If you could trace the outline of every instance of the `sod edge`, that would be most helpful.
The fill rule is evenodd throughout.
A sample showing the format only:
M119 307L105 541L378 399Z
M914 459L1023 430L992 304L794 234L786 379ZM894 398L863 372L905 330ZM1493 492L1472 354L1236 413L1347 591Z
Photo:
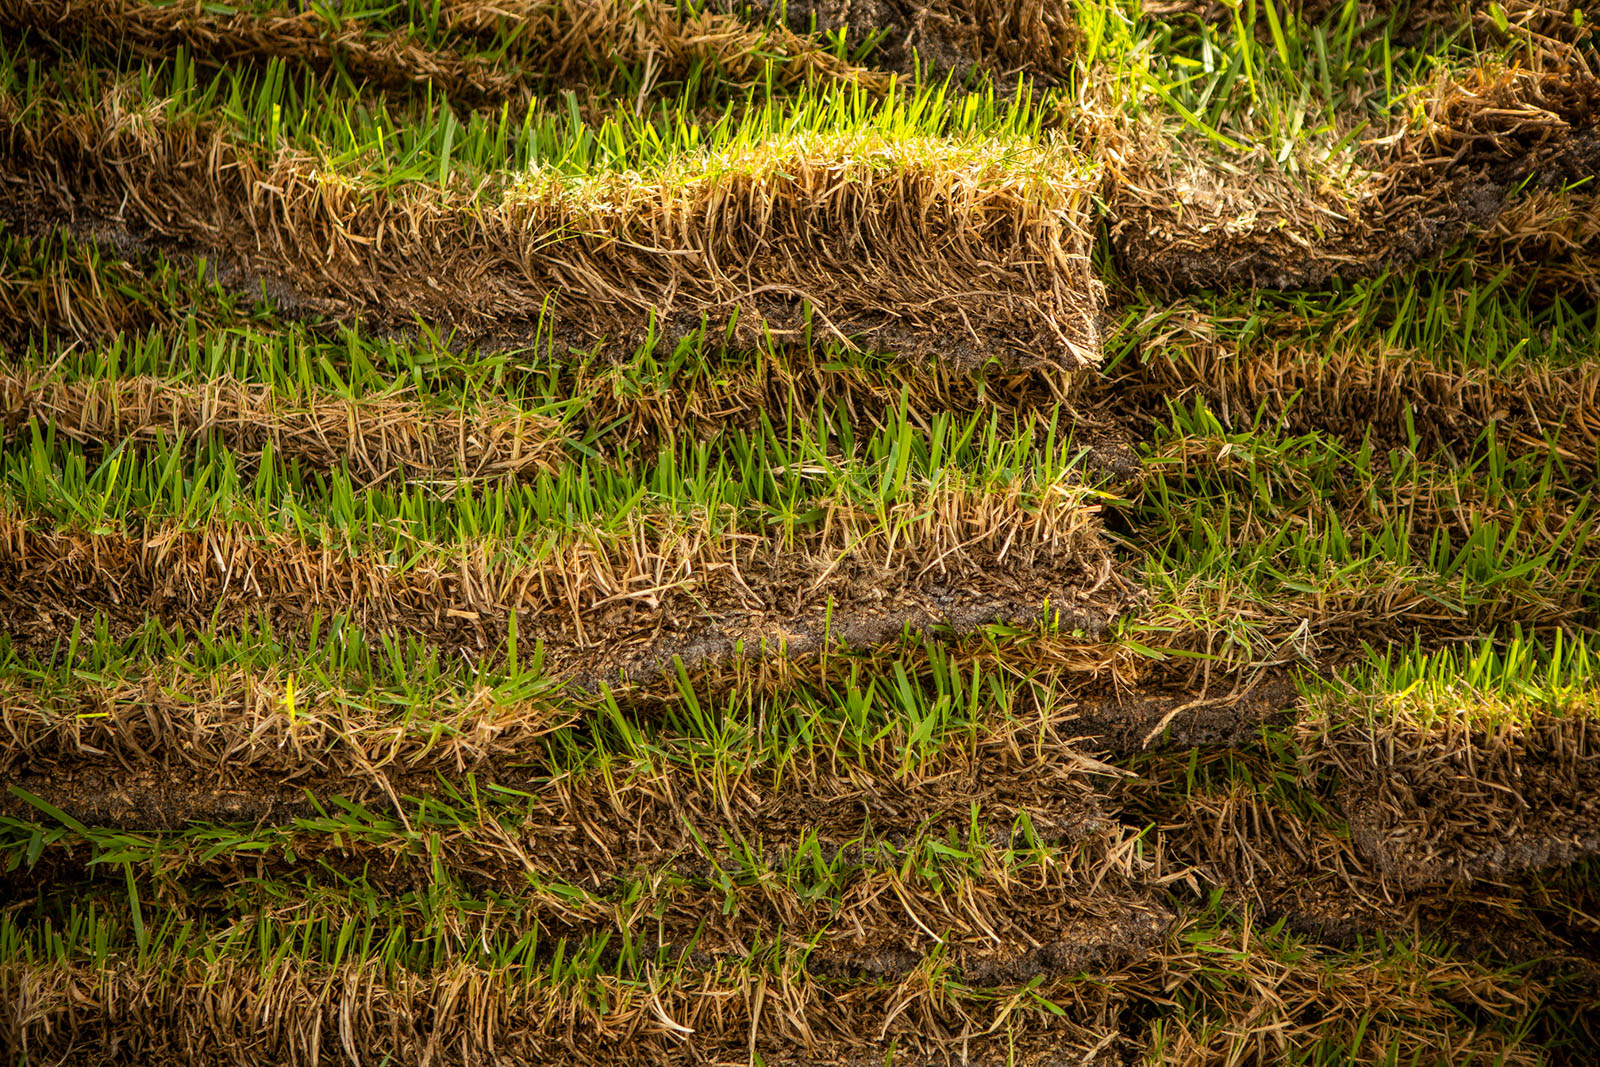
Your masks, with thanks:
M518 933L534 932L548 953L618 942L634 946L643 960L667 954L692 970L748 966L753 945L779 946L801 958L808 973L846 979L903 978L937 958L975 985L1007 985L1043 975L1114 972L1159 945L1174 916L1146 887L1122 874L1133 850L1110 834L1071 858L1009 863L981 851L971 864L933 861L926 838L901 855L888 847L857 860L764 854L756 841L693 874L679 866L630 869L590 890L553 879L538 856L508 837L472 841L436 833L432 864L397 826L382 844L350 823L343 831L278 839L264 834L236 852L212 846L200 857L190 841L107 834L100 844L128 856L160 850L159 860L132 860L149 900L181 895L198 906L191 914L198 924L231 926L229 914L248 917L274 882L297 882L308 899L301 915L308 920L356 921L378 883L394 896L386 917L424 941L439 918L416 906L431 884L457 904L499 919L483 932L499 941L512 921ZM39 896L94 897L105 883L93 864L73 872L74 861L88 850L51 848L33 869ZM475 945L449 953L463 963L481 955ZM499 905L473 909L480 894ZM240 885L239 875L253 867L252 882Z
M1076 9L1064 0L875 0L869 4L844 0L799 0L779 4L768 0L710 0L713 8L737 12L745 11L769 23L779 18L795 33L843 34L853 46L877 37L877 44L864 61L909 77L919 74L936 79L952 76L957 83L976 72L989 74L1001 92L1016 92L1028 83L1041 87L1063 85L1069 80L1080 55L1081 30Z
M30 423L82 444L110 446L194 437L219 437L236 456L258 458L268 449L278 457L318 469L345 469L366 480L399 477L488 480L550 472L560 465L579 436L563 431L559 419L484 398L462 407L421 403L398 395L345 398L321 389L286 396L270 387L214 378L203 382L168 381L147 376L74 382L44 381L26 373L9 373L0 367L0 439L16 440Z
M480 335L552 320L557 335L577 339L677 337L710 324L743 346L817 336L972 368L992 360L1014 367L1088 368L1099 363L1101 287L1091 268L1088 215L1093 173L1064 149L1019 138L966 140L878 133L810 134L673 159L655 170L579 177L538 169L495 192L412 182L384 192L287 150L267 154L235 144L220 132L164 118L159 107L129 111L115 90L91 111L0 106L0 215L114 233L182 252L201 253L247 277L284 286L306 309L404 326L414 318Z
M395 91L432 86L459 104L476 108L526 101L538 90L576 89L598 98L626 79L631 68L648 66L650 83L679 87L703 68L715 68L717 88L742 91L770 84L789 88L817 79L839 80L881 93L889 89L889 75L853 65L813 37L707 10L691 11L670 3L609 0L519 0L491 3L480 0L447 0L435 6L436 24L396 26L392 19L344 16L337 19L292 5L244 10L147 0L17 0L0 12L0 28L31 32L64 48L87 42L103 50L125 50L148 59L165 60L182 47L201 62L218 65L289 60L323 75L339 70L359 86Z
M1339 777L1339 802L1348 815L1354 845L1388 885L1407 888L1504 877L1525 871L1579 863L1600 854L1600 728L1591 703L1557 714L1542 710L1498 721L1482 706L1444 707L1427 721L1410 711L1376 715L1371 708L1342 709L1328 703L1297 726L1308 772L1333 768Z
M1231 339L1204 308L1161 309L1157 337L1145 343L1137 363L1123 368L1110 384L1118 403L1154 418L1172 404L1191 405L1199 395L1227 427L1248 427L1264 414L1292 433L1325 433L1358 448L1367 440L1382 448L1421 446L1436 449L1479 440L1493 426L1497 441L1515 456L1554 456L1571 467L1575 480L1588 477L1600 452L1600 365L1589 359L1564 365L1541 359L1498 366L1467 366L1433 358L1422 350L1394 347L1370 330L1340 331L1339 335L1285 341L1284 334L1304 324L1292 320L1274 325L1257 340Z
M355 551L278 534L253 534L239 525L218 529L151 528L140 534L40 529L13 515L0 533L0 603L5 630L20 647L50 648L84 616L102 612L116 632L132 632L152 618L197 629L243 625L264 616L285 634L303 635L336 615L367 633L416 634L471 657L503 651L515 614L518 640L530 654L540 647L550 674L584 688L654 678L679 658L689 669L733 658L815 654L835 645L866 647L895 639L906 627L968 632L998 621L1028 624L1048 616L1064 628L1102 635L1133 598L1095 524L1095 507L1070 501L1070 493L1030 515L1001 496L948 492L922 520L893 530L840 510L829 534L792 545L753 535L712 536L689 529L665 538L640 529L622 539L560 536L510 554L488 542L449 550Z
M812 846L830 863L843 851L858 857L882 844L902 850L926 838L975 841L999 848L1059 847L1082 841L1107 827L1095 789L1116 771L1059 742L1019 755L992 738L972 752L952 744L898 764L887 756L834 761L822 756L798 757L782 766L757 765L722 783L683 767L614 757L585 770L552 766L539 747L509 729L493 739L495 757L464 764L445 743L418 756L416 735L408 753L384 750L401 729L369 730L338 751L317 750L315 735L332 721L289 722L281 704L261 719L216 722L227 708L182 706L169 699L167 707L149 706L165 728L217 741L220 733L237 739L254 725L264 739L288 734L300 743L304 764L285 772L254 737L238 741L242 759L219 761L201 746L161 745L166 764L113 745L122 763L84 755L48 756L17 772L0 802L0 813L26 821L55 822L38 801L86 826L143 833L181 830L192 823L317 828L320 816L339 815L338 796L367 809L372 819L394 821L397 811L418 823L435 823L441 811L465 826L489 817L513 828L542 871L585 884L687 857L728 861L737 842L762 843L776 855L799 855ZM33 726L8 711L7 719L24 729Z
M1248 152L1217 159L1215 149L1164 128L1137 130L1108 192L1108 227L1120 270L1131 281L1161 290L1225 289L1242 286L1297 290L1368 278L1399 266L1430 261L1470 237L1479 238L1473 254L1491 263L1506 262L1532 272L1544 265L1527 255L1543 245L1574 261L1552 271L1555 281L1586 286L1593 278L1592 252L1566 245L1570 235L1593 227L1593 177L1600 172L1600 83L1594 75L1565 69L1534 71L1486 64L1425 87L1416 118L1398 119L1390 136L1367 139L1379 147L1354 152L1348 178L1328 171L1294 179ZM1530 195L1559 201L1538 211L1507 213Z
M294 956L269 968L248 948L203 961L196 950L154 945L136 963L131 945L106 959L51 953L0 964L0 994L18 1006L0 1040L43 1056L113 1043L156 1063L399 1057L403 1060L465 1065L510 1058L566 1063L677 1063L691 1034L698 1053L738 1061L754 1046L768 1065L852 1065L892 1060L908 1067L943 1066L956 1046L981 1067L1068 1058L1089 1062L1113 1046L1139 1062L1168 1062L1175 1048L1202 1062L1222 1062L1243 1043L1288 1054L1294 1041L1325 1044L1370 1058L1424 1059L1444 1046L1463 1062L1536 1063L1523 1022L1548 1010L1550 984L1535 977L1455 960L1409 941L1346 952L1315 953L1278 932L1252 932L1210 915L1188 922L1170 943L1106 982L1061 976L1028 986L1026 997L968 989L936 968L907 983L821 981L774 964L711 974L649 963L631 978L577 969L560 981L532 972L521 952L496 965L448 965L425 974L392 964L377 944L331 966ZM1463 1003L1491 1008L1488 1025L1462 1019Z

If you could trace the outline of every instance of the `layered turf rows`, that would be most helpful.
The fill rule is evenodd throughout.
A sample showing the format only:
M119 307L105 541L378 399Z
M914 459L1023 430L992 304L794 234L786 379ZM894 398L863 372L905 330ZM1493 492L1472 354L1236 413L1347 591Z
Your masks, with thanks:
M650 1063L881 1064L1585 1062L1600 1041L1600 806L1596 380L1594 24L1574 5L1181 4L407 4L386 8L34 0L6 9L0 124L0 931L0 1046L15 1063Z

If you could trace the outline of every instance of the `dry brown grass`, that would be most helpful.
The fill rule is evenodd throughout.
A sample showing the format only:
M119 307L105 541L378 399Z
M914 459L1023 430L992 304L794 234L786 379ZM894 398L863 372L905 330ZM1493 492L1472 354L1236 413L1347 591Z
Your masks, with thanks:
M243 874L333 887L360 871L397 897L438 883L441 872L475 892L496 890L517 898L514 916L486 914L475 933L487 942L537 923L541 940L593 941L605 936L642 943L644 957L691 951L690 970L749 966L752 946L772 945L816 975L843 978L897 979L929 966L934 956L975 986L1005 985L1049 975L1115 974L1159 950L1174 915L1132 878L1142 869L1132 830L1109 827L1045 862L1011 866L976 842L978 858L932 883L917 859L907 864L870 822L857 821L851 842L820 842L822 862L838 862L837 879L825 896L778 874L802 841L759 829L730 848L728 838L703 845L690 836L700 827L729 833L744 828L724 817L698 827L676 812L667 826L648 826L655 840L680 838L661 865L626 865L652 852L647 845L608 855L604 850L605 815L561 826L553 840L536 820L523 825L497 811L495 816L435 834L426 857L396 838L375 834L295 833L247 850L195 849L176 841L141 872L142 898L163 906L204 908L228 898L214 887L236 885ZM51 850L45 877L65 886L87 850ZM920 826L897 842L912 857L924 856L930 837ZM974 813L966 807L952 826L961 841ZM342 910L336 899L324 898L304 911ZM979 832L1010 833L980 813ZM578 875L583 892L574 893L566 875ZM440 916L448 927L463 917ZM733 884L718 875L737 871ZM819 853L801 853L800 865Z
M297 633L317 614L343 613L367 633L413 632L464 652L498 650L515 612L525 647L543 640L554 674L595 682L654 675L677 654L690 665L784 649L796 655L825 650L836 642L861 648L892 640L908 624L914 631L946 623L961 633L1001 618L1021 622L1058 614L1063 628L1101 632L1130 599L1126 581L1116 574L1084 491L1063 485L1031 504L1017 490L983 493L952 485L901 500L886 523L848 504L822 502L829 516L820 531L789 544L769 535L710 532L708 527L675 525L671 534L658 533L637 516L615 532L553 531L530 544L403 545L400 551L415 564L398 571L385 548L360 551L254 531L244 522L213 530L150 529L138 534L40 530L13 514L0 527L0 598L7 632L24 645L49 644L83 612L105 611L119 634L151 615L201 626L214 619L237 625L261 614Z
M660 83L681 83L701 63L716 70L719 82L735 90L764 84L769 70L778 86L794 86L816 78L838 79L886 92L889 78L842 61L815 42L780 27L761 29L729 16L707 12L684 14L672 3L613 0L521 0L509 3L484 0L448 0L439 7L441 22L469 44L503 24L518 24L521 32L503 58L424 46L412 33L374 30L360 19L346 19L337 28L317 13L294 6L272 13L216 13L198 4L153 3L148 0L17 0L0 13L0 27L32 30L65 44L86 41L159 61L179 47L217 65L278 58L307 64L319 71L341 68L356 81L392 91L430 84L469 107L530 98L532 91L551 86L580 89L597 98L608 92L624 68L642 67L645 83L638 96L647 98Z
M0 440L9 440L31 421L72 441L110 446L192 437L220 439L239 458L256 459L269 447L276 456L320 468L346 467L365 482L392 477L440 480L439 490L447 496L459 487L463 478L475 481L524 476L552 469L560 462L569 439L554 418L527 414L513 405L482 399L469 408L451 410L393 395L350 399L314 392L307 395L275 394L271 387L213 378L202 383L174 382L148 377L66 383L0 369Z
M1300 725L1301 743L1312 771L1335 768L1342 779L1341 797L1356 845L1388 885L1409 889L1472 879L1501 878L1528 870L1570 864L1600 853L1600 732L1591 707L1498 721L1484 714L1481 698L1466 696L1467 703L1450 713L1422 719L1399 702L1354 701L1347 708L1327 701Z
M826 348L794 346L749 357L735 352L695 377L640 379L637 365L602 352L538 367L536 382L509 369L506 386L533 392L540 404L549 396L567 400L565 431L551 418L485 398L420 401L398 393L347 400L325 391L269 393L257 386L220 378L201 383L148 377L65 383L40 365L0 363L0 437L15 438L29 418L63 423L65 433L87 445L149 440L160 432L214 433L233 443L234 452L254 458L269 437L279 455L291 452L319 465L334 465L344 455L372 476L412 469L443 474L481 472L486 477L543 468L567 440L602 439L619 451L676 439L712 439L734 427L759 432L763 416L775 423L797 411L845 411L857 430L884 430L903 408L914 425L951 413L996 412L1003 423L1020 427L1049 416L1054 404L1081 395L1086 376L1043 368L1011 375L995 372L974 378L938 363L901 360L886 368L838 358ZM1092 448L1085 466L1098 464L1112 473L1133 465L1116 441L1098 438L1121 427L1087 407L1073 413L1080 438ZM69 334L57 339L86 345L106 338ZM180 334L170 342L181 351L188 338ZM439 492L452 493L452 483L439 481ZM370 435L360 419L376 420Z
M311 11L285 10L268 15L246 12L212 13L199 4L155 3L144 0L14 0L0 14L0 27L16 32L31 31L65 47L87 42L103 48L123 48L149 59L167 59L179 46L216 63L279 58L306 63L323 72L338 64L355 80L393 91L430 83L465 103L483 103L526 94L525 80L519 72L491 59L423 48L404 33L373 34L357 20L337 29Z
M653 314L669 335L738 317L738 342L753 347L765 331L789 339L805 332L804 304L814 310L816 333L971 366L992 358L1014 365L1091 366L1098 360L1100 285L1090 268L1085 220L1091 183L1064 151L1030 145L890 139L870 134L797 139L714 158L692 158L648 178L629 172L579 180L541 173L502 195L424 187L366 191L290 154L263 166L215 132L170 124L149 111L127 111L113 91L93 113L61 111L23 118L11 104L1 152L5 207L41 222L113 225L169 247L208 252L249 276L279 279L318 310L396 322L412 316L481 333L535 321L549 304L559 329L582 336L639 337Z
M1527 263L1525 249L1543 244L1568 251L1574 263L1554 273L1587 285L1593 276L1588 249L1568 244L1592 219L1592 191L1569 187L1593 175L1600 162L1600 80L1565 68L1541 72L1492 66L1442 78L1427 90L1414 116L1388 136L1371 140L1350 179L1295 179L1254 159L1210 159L1176 149L1168 132L1146 131L1112 164L1111 233L1121 268L1131 281L1170 288L1315 287L1337 278L1351 281L1429 258L1476 234L1485 259ZM1502 235L1494 225L1527 182L1527 195L1544 195L1543 211L1514 218Z
M358 692L313 687L276 673L197 676L175 669L112 685L82 688L71 701L11 681L0 683L0 715L8 745L2 766L12 775L37 767L110 758L132 766L142 761L189 768L200 779L230 789L237 776L265 776L292 784L298 778L375 780L379 774L439 770L456 775L489 770L516 754L536 752L541 739L573 721L578 710L564 710L555 698L504 703L488 688L465 688L433 697L422 721L412 721L390 709L369 706Z
M995 75L1003 88L1015 88L1024 76L1040 86L1056 85L1068 78L1075 60L1079 33L1075 10L1061 0L869 0L791 0L785 6L788 25L797 32L808 32L813 21L821 32L844 31L849 41L862 41L873 31L882 34L874 59L878 64L908 75L918 68L939 78L952 74L959 80L975 70ZM770 0L721 0L717 5L727 10L751 9L770 19L774 5Z

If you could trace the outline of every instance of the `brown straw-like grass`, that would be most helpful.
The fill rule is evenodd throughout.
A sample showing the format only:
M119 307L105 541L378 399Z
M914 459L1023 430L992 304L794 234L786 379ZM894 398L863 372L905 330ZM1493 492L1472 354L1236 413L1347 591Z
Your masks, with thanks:
M719 83L737 91L772 82L783 88L819 78L844 80L881 93L889 88L888 76L842 61L818 41L777 26L765 28L710 11L689 12L658 0L537 0L509 3L480 0L447 0L439 6L440 24L455 35L458 48L428 48L414 33L373 28L358 17L334 23L321 13L295 6L259 12L214 9L197 3L158 3L151 0L15 0L0 11L0 27L15 31L32 30L64 46L84 41L159 61L181 46L203 60L219 64L280 59L306 64L319 71L341 69L357 82L389 90L431 85L468 107L529 99L534 91L552 87L579 89L596 99L609 92L625 69L642 68L645 78L641 99L659 86L682 84L698 66L715 68ZM494 55L473 52L473 44L495 45L494 32L499 25L518 28L508 48L494 47Z
M368 633L414 633L467 653L499 650L516 614L519 639L528 650L543 641L551 671L584 684L653 677L678 655L690 666L744 655L821 653L836 643L865 648L894 639L906 626L920 630L945 624L962 633L999 620L1029 622L1056 615L1064 628L1100 633L1130 600L1130 586L1115 572L1092 506L1078 489L1062 486L1029 503L1015 490L985 493L951 485L898 502L887 522L845 503L828 504L824 529L786 544L781 536L724 532L675 522L671 533L655 531L638 515L608 532L554 529L515 546L491 541L445 546L415 543L353 551L332 541L314 544L240 523L213 529L152 528L138 533L39 529L15 513L0 519L0 608L5 630L21 643L50 645L83 613L105 611L119 633L153 616L188 625L241 624L263 614L290 632L302 632L315 615L343 614Z
M1443 76L1425 92L1415 117L1361 151L1350 179L1294 179L1255 158L1207 158L1176 148L1168 134L1147 130L1118 151L1111 166L1110 231L1121 269L1133 282L1178 289L1254 286L1288 289L1363 278L1434 257L1470 237L1480 238L1476 254L1491 262L1519 262L1541 270L1523 250L1543 245L1565 252L1571 264L1555 266L1554 277L1587 286L1593 279L1592 251L1573 242L1593 222L1592 191L1576 185L1600 169L1600 81L1567 68L1544 71L1485 65L1460 76ZM1507 207L1537 196L1543 208L1496 227Z
M695 155L647 176L629 172L580 179L539 172L500 195L420 185L368 191L288 151L263 164L215 131L167 122L155 107L129 111L114 91L92 112L49 109L25 118L10 104L0 142L0 211L87 228L110 226L167 246L207 253L253 277L277 279L315 309L397 323L421 318L483 334L552 315L558 330L588 338L642 336L653 316L664 335L737 320L740 342L815 334L936 358L967 368L994 358L1013 365L1082 368L1098 362L1100 286L1090 267L1085 223L1091 180L1065 151L1024 143L957 142L876 135L802 136L710 157Z
M391 477L439 480L441 492L452 492L464 477L473 481L526 476L553 469L563 458L568 439L557 420L486 399L460 409L423 404L400 395L348 399L319 392L300 395L275 392L271 387L221 379L177 383L147 376L66 383L0 370L0 441L11 438L31 421L71 441L108 446L192 437L221 439L236 456L257 460L268 447L278 457L325 469L343 466L366 482Z

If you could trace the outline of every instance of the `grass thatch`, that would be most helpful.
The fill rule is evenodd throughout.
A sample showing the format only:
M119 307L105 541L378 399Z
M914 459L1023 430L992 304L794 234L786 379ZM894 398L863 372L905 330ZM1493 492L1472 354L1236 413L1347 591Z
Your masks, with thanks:
M321 468L344 467L364 480L400 478L492 480L550 470L562 457L571 440L554 418L489 401L456 411L394 395L350 399L319 393L284 395L267 386L216 379L194 385L146 377L86 382L44 382L0 370L0 441L12 436L30 422L71 440L106 446L188 437L219 438L235 456L259 458L267 448L281 459Z
M50 647L85 612L107 611L119 633L138 626L149 615L200 627L221 619L237 625L260 615L299 633L317 617L339 614L369 633L417 633L464 651L499 650L516 615L517 633L528 650L542 643L552 672L592 684L619 676L652 677L677 655L691 665L744 653L824 651L835 643L861 647L894 639L907 625L916 631L946 623L963 632L1000 620L1025 624L1057 614L1063 628L1102 631L1127 602L1127 585L1116 576L1082 493L1063 487L1026 511L1017 495L943 491L896 506L901 515L889 523L841 506L819 534L788 545L782 539L688 529L664 538L631 519L632 529L595 536L554 532L529 545L408 546L405 564L382 549L352 553L330 541L319 546L235 524L223 530L150 529L140 534L41 530L12 515L0 539L5 629L20 643Z
M792 850L813 837L830 851L864 840L910 841L916 835L966 838L975 804L1000 848L1009 845L1024 816L1035 841L1053 848L1105 828L1093 782L1115 772L1058 739L1033 738L1015 729L988 729L966 750L945 748L917 761L892 750L861 758L832 748L771 767L755 764L736 776L710 776L668 760L679 750L620 757L575 771L560 759L571 732L607 718L605 707L554 697L512 699L490 686L418 696L335 688L289 671L268 677L155 668L144 676L101 687L55 688L8 679L0 684L0 719L11 742L0 766L21 787L90 825L148 829L202 822L278 823L315 814L303 790L388 808L391 789L407 796L440 797L472 775L477 789L515 807L541 865L570 879L664 863L683 850L725 852L729 838ZM14 795L2 799L8 814L35 814Z
M1064 152L1018 143L957 142L876 134L795 137L710 158L691 158L649 176L626 172L581 181L546 172L488 201L426 185L367 192L290 153L264 166L215 133L124 110L113 93L95 113L9 114L3 165L7 212L86 228L111 226L166 245L209 253L254 277L277 278L318 309L401 322L413 317L478 332L536 323L550 305L561 330L582 336L642 334L652 319L669 334L703 323L734 325L742 341L817 333L973 366L987 360L1077 368L1097 362L1099 285L1089 267L1084 223L1089 184Z
M1031 1011L1005 1028L1006 1037L984 1036L996 1013L968 1000L947 1003L921 990L925 980L833 993L820 983L781 974L763 982L717 978L590 981L576 994L550 982L527 986L496 970L455 967L437 976L385 975L375 966L356 964L328 972L286 967L273 974L224 962L209 966L195 962L168 979L123 965L96 978L86 967L6 967L0 988L16 1009L3 1040L40 1058L76 1048L121 1046L151 1064L333 1061L348 1057L363 1063L392 1059L448 1065L504 1061L626 1064L680 1062L689 1037L695 1047L747 1059L753 1046L769 1064L854 1064L894 1046L902 1064L945 1062L938 1050L950 1042L965 1043L985 1062L999 1064L1014 1045L1092 1050L1100 1035ZM75 1023L63 1015L71 1002L95 1004L92 1014L74 1008Z
M203 61L221 65L278 59L307 65L321 73L336 72L356 83L391 90L428 86L445 92L455 101L472 107L528 100L533 92L551 88L578 88L597 97L639 79L640 99L715 70L718 87L732 90L768 85L793 86L816 78L839 79L883 92L888 77L853 65L820 43L780 27L761 28L720 13L689 11L661 2L627 3L620 0L527 0L513 4L452 0L438 6L432 31L388 28L381 17L338 17L296 5L255 10L134 0L18 0L0 13L0 28L33 31L65 48L84 42L160 61L181 47Z
M1173 151L1162 134L1145 147L1132 149L1115 175L1110 205L1112 239L1121 268L1133 282L1184 289L1253 286L1287 289L1320 287L1335 279L1350 281L1435 257L1471 236L1485 234L1491 260L1495 257L1495 223L1509 204L1530 193L1586 203L1589 195L1568 188L1592 176L1600 156L1600 134L1595 131L1600 85L1593 77L1562 70L1540 73L1489 65L1429 86L1413 121L1403 121L1391 136L1368 139L1375 148L1360 155L1351 179L1295 179L1258 159L1222 160ZM1560 247L1570 232L1572 209L1523 217L1505 257L1515 258L1517 245L1543 240ZM1551 233L1529 232L1531 220L1547 221ZM1586 279L1592 268L1581 262L1574 271ZM1590 259L1586 251L1572 249L1574 260Z

